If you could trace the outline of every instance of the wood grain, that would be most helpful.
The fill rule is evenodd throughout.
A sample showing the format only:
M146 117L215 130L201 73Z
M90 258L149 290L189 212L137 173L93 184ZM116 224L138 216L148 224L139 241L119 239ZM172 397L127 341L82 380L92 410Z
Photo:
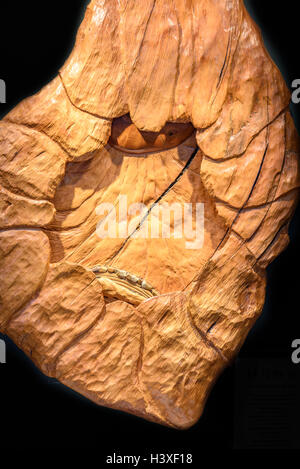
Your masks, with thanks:
M299 186L299 139L289 111L289 93L279 71L266 52L260 32L240 0L91 0L79 31L74 50L57 77L36 95L23 101L0 122L0 330L11 337L42 371L101 405L119 409L158 423L180 429L188 428L199 419L212 386L224 368L233 360L263 308L266 282L264 269L288 245L288 227L298 198ZM153 208L162 203L171 205L204 204L204 244L196 249L187 248L188 236L164 238L143 238L140 233L151 218L162 229L161 222L155 218ZM125 194L128 204L143 204L147 212L142 224L133 212L127 216L132 230L123 237L99 238L95 229L104 216L97 215L96 208L104 202L119 210ZM119 230L125 220L117 220ZM192 227L197 223L193 212Z

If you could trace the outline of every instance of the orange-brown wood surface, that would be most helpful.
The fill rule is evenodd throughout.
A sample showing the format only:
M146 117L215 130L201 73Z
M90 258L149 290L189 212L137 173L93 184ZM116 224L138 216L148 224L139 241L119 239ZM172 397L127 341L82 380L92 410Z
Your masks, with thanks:
M162 424L181 429L188 428L199 419L210 390L220 373L236 355L263 308L265 295L265 268L288 244L288 227L297 201L299 185L298 138L289 110L289 94L281 74L266 52L260 33L240 0L91 0L79 32L74 50L57 77L36 95L23 101L0 122L0 331L8 335L34 362L42 371L101 405L119 409ZM189 248L186 232L182 237L139 237L146 219L162 227L152 210L159 204L204 204L204 242L196 248ZM111 204L120 210L124 195L128 204L143 204L147 211L143 223L133 212L128 215L131 231L126 237L100 237L96 227L106 217L96 211L100 204ZM118 220L117 228L121 230L124 220ZM196 215L192 213L192 226L196 225Z

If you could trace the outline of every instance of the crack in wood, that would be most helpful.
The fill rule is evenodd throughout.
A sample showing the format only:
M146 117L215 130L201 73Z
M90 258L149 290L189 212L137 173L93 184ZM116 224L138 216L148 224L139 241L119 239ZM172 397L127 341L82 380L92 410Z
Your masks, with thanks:
M172 189L178 182L182 177L189 167L200 149L197 146L193 152L185 165L173 182L169 185L161 195L155 200L146 213L138 225L127 238L117 252L110 258L110 262L116 258L121 252L124 248L128 242L134 235L142 226L149 216L153 210L160 202Z

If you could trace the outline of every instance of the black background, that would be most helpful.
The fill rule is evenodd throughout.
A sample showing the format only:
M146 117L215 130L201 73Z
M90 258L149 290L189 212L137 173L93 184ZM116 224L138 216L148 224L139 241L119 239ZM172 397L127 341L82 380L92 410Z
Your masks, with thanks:
M153 452L193 452L194 459L200 463L202 450L265 447L294 448L300 440L300 431L297 427L300 404L293 394L300 381L300 365L291 364L292 341L300 337L298 323L299 309L299 267L300 213L298 208L290 229L291 241L289 248L268 268L268 280L267 299L263 314L250 334L236 362L226 370L211 393L203 416L196 426L184 432L168 429L119 412L99 407L52 380L42 375L22 353L5 337L7 348L7 364L0 366L0 403L1 415L0 448L97 448L100 468L107 454L114 452L137 455ZM0 79L5 80L7 87L7 104L0 104L0 118L22 99L38 91L55 76L73 47L77 28L80 23L87 2L74 0L28 1L2 2L0 8ZM277 4L271 0L247 0L246 5L262 29L266 45L274 60L280 68L289 87L294 79L300 78L299 53L297 49L299 27L295 0L286 0ZM266 395L270 397L280 395L283 415L279 416L267 406L263 399L266 375L260 378L262 366L271 382ZM259 404L258 416L254 416L249 396L249 386L254 383ZM300 131L300 105L292 105L292 112ZM257 428L261 445L253 442L253 432Z

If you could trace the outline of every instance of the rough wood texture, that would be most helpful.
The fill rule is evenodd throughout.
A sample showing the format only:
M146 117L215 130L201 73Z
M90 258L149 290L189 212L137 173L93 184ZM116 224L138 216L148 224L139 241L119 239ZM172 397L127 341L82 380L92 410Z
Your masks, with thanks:
M287 246L289 222L295 207L299 188L298 139L288 108L289 94L281 75L264 48L261 35L246 11L241 0L91 0L73 52L57 78L35 96L24 100L0 122L0 308L0 330L11 337L41 370L99 404L126 411L153 421L177 428L188 428L198 420L212 386L223 369L236 355L264 305L266 267ZM181 239L144 238L135 236L144 228L133 212L128 216L133 232L126 238L99 238L95 230L101 218L95 209L102 203L121 204L121 195L127 195L127 204L142 203L151 211L158 202L204 204L204 244L196 249L187 249L187 235Z

